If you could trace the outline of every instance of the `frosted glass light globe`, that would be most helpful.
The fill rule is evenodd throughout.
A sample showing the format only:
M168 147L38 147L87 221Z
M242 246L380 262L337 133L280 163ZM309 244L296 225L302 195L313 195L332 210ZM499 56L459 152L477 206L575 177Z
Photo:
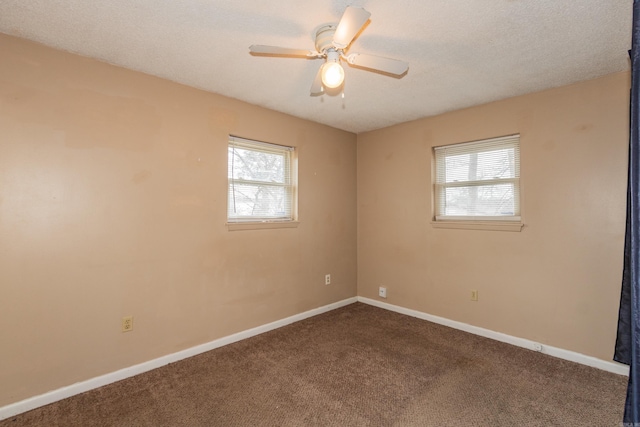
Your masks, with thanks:
M322 78L323 85L329 88L336 88L340 86L343 82L345 77L344 70L341 65L337 62L328 62L323 65Z

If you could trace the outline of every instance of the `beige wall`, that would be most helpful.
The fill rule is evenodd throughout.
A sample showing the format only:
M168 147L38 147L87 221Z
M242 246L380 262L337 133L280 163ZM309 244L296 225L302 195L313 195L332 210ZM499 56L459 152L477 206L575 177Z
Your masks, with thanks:
M159 79L0 35L0 406L356 295L375 298L380 284L388 288L387 302L609 360L612 356L621 276L625 204L629 73L622 73L575 85L498 102L363 134L355 135ZM521 233L431 228L431 147L520 132L521 136L524 229ZM226 142L229 134L297 146L299 157L299 228L229 232L226 228ZM134 315L134 332L120 333L120 321L123 315ZM470 302L470 289L479 289L479 302ZM332 273L332 285L324 286L325 273Z
M403 124L358 136L358 295L377 299L378 285L386 286L390 303L608 360L612 359L620 293L625 220L629 74L621 73L582 83ZM435 229L429 224L432 216L431 164L432 147L514 133L521 133L521 170L524 229L520 232ZM470 289L479 290L479 302L470 301Z
M145 75L5 36L0 36L0 406L356 295L356 135ZM229 133L297 147L299 159L299 228L229 232L225 227L227 137ZM122 315L134 315L134 332L120 333L120 323ZM324 274L332 274L332 285L324 286Z

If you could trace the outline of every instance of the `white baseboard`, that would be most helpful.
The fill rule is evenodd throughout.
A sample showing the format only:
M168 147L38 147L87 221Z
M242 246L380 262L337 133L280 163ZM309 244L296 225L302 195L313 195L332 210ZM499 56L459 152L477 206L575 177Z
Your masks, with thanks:
M5 406L0 408L0 420L6 419L21 413L94 389L167 365L220 347L246 339L329 311L357 302L357 298L353 297L276 321L228 336L200 345L161 357L94 378L67 386Z
M407 315L467 332L477 335L531 350L536 350L535 346L540 344L530 340L513 336L433 315L418 311L363 297L357 297L357 301L370 305ZM543 343L540 352L548 355L596 368L606 371L621 375L629 376L629 366L611 361L602 360L594 357L544 344Z

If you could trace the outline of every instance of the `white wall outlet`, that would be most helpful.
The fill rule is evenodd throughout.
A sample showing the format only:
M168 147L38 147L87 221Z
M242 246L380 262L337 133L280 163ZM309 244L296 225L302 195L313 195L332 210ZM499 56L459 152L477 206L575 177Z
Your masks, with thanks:
M133 316L126 316L122 318L122 332L128 332L133 330Z
M386 298L387 296L387 289L384 287L379 287L379 297Z
M330 274L326 274L325 277L325 285L327 285L331 284L331 276Z

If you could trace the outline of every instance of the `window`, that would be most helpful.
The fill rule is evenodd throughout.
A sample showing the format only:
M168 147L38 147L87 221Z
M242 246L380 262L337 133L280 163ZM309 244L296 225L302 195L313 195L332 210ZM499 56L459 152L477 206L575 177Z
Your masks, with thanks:
M510 221L520 221L520 171L519 134L505 137L439 147L435 147L435 187L436 221L448 220L485 221L489 220Z
M249 140L230 135L228 149L228 223L249 222L285 222L294 220L294 180L292 164L294 148L284 146Z

